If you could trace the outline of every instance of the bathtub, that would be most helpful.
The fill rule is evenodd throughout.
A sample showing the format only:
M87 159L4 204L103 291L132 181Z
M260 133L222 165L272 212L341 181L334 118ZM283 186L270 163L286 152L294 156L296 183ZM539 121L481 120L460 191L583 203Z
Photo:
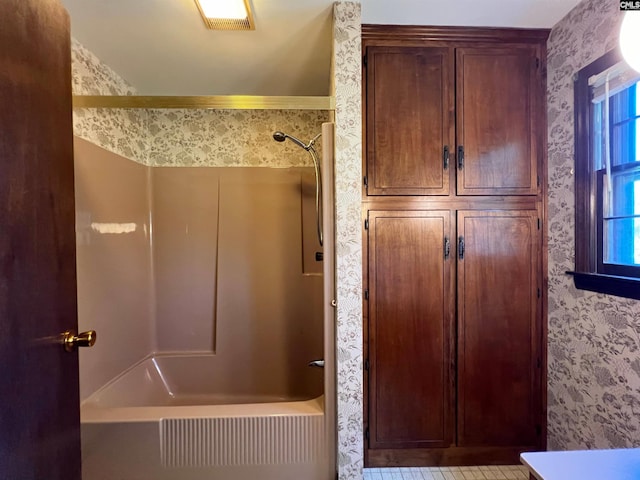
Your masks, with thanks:
M311 388L270 391L267 387L250 390L248 386L262 383L245 379L236 379L228 372L215 372L215 356L162 355L148 357L134 366L93 394L81 404L82 453L83 480L254 480L284 480L289 479L328 480L329 474L325 427L324 398ZM319 377L321 386L322 371L309 370L309 375Z

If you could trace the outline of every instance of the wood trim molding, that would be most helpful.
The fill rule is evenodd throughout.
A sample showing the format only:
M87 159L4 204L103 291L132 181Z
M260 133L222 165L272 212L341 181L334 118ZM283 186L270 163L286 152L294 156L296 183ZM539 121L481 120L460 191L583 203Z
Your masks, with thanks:
M595 192L591 187L591 178L592 174L590 137L591 133L590 116L590 102L588 80L591 76L600 72L622 60L621 54L617 48L608 52L598 59L580 70L576 75L574 81L574 111L575 133L574 139L575 157L575 268L577 272L591 273L596 271L595 255L591 254L596 250L595 211L591 206L596 204Z
M440 466L456 466L494 464L519 464L519 455L524 452L541 450L536 444L528 446L496 447L487 446L469 447L452 446L447 448L381 449L367 449L368 459L367 468L404 467L413 467L417 465Z
M586 290L615 296L640 300L640 279L592 273L574 272L568 271L567 274L573 276L574 284L577 289Z
M550 32L550 29L530 29L471 27L441 26L380 25L379 25L366 24L362 26L362 40L426 41L469 42L486 42L507 43L511 41L522 43L537 43L546 42Z
M157 108L178 109L211 109L256 110L335 110L335 98L330 96L246 96L242 95L222 96L105 96L73 95L73 108L138 108L142 109Z

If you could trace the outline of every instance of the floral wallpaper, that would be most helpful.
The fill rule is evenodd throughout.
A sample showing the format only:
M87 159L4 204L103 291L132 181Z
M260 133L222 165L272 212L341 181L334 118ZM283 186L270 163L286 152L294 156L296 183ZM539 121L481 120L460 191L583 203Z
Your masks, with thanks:
M335 168L336 186L336 273L337 295L337 385L338 471L340 480L361 479L363 464L363 426L362 281L362 243L361 204L362 170L361 79L361 4L354 2L338 2L334 4L333 47L332 65L333 69L332 90L335 96L336 148Z
M74 134L107 150L143 164L148 164L148 149L145 130L148 116L144 110L124 109L95 109L75 108L73 114ZM74 95L136 95L136 89L76 40L72 38L72 86Z
M279 130L299 138L306 143L319 133L323 122L329 121L330 111L274 110L219 110L197 109L98 109L76 108L74 112L74 134L119 155L148 166L257 166L278 167L311 166L311 157L292 142L276 143L272 137L273 132ZM77 41L73 40L72 50L73 68L73 94L88 95L136 95L136 90L117 74ZM317 142L316 149L321 155L321 142Z
M553 28L548 41L548 63L549 219L548 225L549 245L548 392L548 446L550 450L605 448L640 446L640 302L574 289L572 278L564 273L574 268L574 145L573 76L577 71L616 46L621 16L618 0L584 0Z
M273 132L282 131L298 138L306 144L321 132L322 123L329 121L330 111L284 110L255 110L156 109L148 111L148 128L147 135L150 151L150 165L155 166L255 166L278 167L313 166L310 155L291 141L280 143L273 139ZM315 144L316 151L321 155L321 140Z
M72 40L72 79L73 93L80 95L135 95L137 90L78 41L74 37Z

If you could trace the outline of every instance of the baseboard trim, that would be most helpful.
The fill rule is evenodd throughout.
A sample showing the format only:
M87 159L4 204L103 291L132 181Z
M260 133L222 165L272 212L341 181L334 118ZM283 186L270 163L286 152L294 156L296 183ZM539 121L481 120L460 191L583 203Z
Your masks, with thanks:
M444 448L406 449L367 449L365 457L365 467L426 467L449 466L498 465L509 465L520 464L519 453L541 450L538 446L500 447L453 447Z

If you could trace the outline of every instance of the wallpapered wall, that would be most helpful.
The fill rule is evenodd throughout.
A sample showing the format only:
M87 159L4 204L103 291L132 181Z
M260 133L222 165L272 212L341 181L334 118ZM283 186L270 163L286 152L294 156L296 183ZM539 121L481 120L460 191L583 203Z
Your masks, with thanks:
M165 110L148 110L148 120L149 164L155 166L251 166L274 167L313 166L310 155L291 141L280 143L273 140L272 133L279 130L299 138L306 143L321 132L322 123L329 121L329 111L271 110ZM321 156L321 140L314 145Z
M361 66L361 6L359 2L337 2L334 7L332 78L332 88L336 103L335 119L336 123L335 193L336 199L336 275L337 297L337 382L338 467L340 480L362 479L363 451L362 289L362 228L361 219L362 153Z
M548 45L549 226L549 301L548 384L548 449L608 448L640 446L640 302L578 290L574 288L572 279L564 272L574 268L574 143L573 76L577 71L616 46L621 16L618 0L584 0L552 29Z
M145 138L146 134L147 116L145 110L103 109L74 109L73 114L74 131L75 135L110 151L143 164L147 164L148 154L148 143ZM135 95L137 91L113 70L98 59L95 55L76 40L72 38L72 83L73 93L79 95Z
M330 120L329 111L270 110L140 109L99 109L75 108L74 113L74 134L108 150L145 165L152 166L255 166L279 167L312 166L310 156L291 142L278 143L273 140L272 133L278 129L299 138L306 143L320 132L322 123ZM138 91L75 39L72 42L72 73L74 95L135 95ZM321 142L317 142L317 149L320 154Z

